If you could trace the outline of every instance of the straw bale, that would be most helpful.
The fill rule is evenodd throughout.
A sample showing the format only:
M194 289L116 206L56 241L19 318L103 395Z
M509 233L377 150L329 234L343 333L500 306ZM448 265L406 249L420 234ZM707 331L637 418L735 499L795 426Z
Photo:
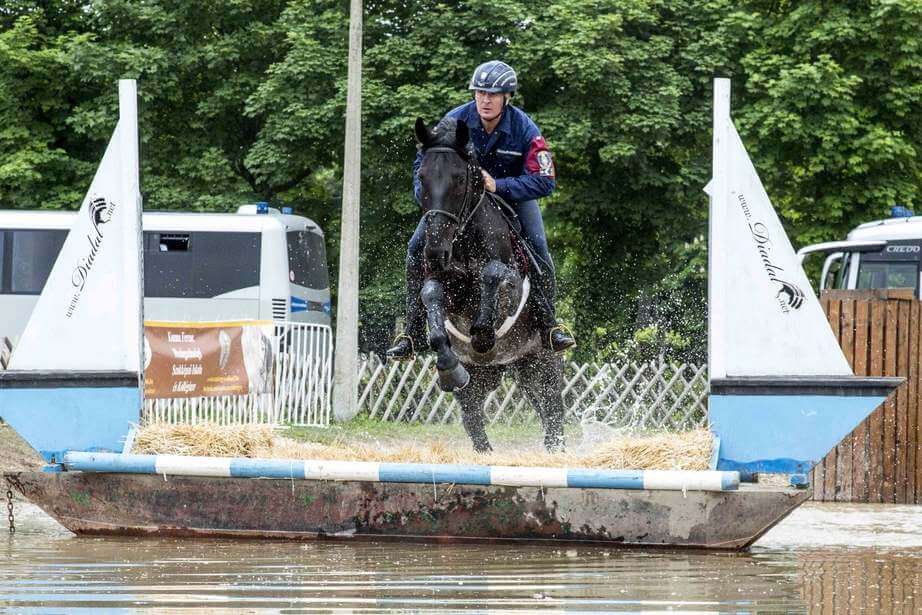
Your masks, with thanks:
M668 470L678 469L685 470L709 470L713 438L708 430L700 429L695 431L652 434L639 437L622 437L599 445L584 457L584 463L589 467L624 468Z
M626 434L618 432L606 441L595 442L587 448L575 447L565 452L549 453L537 445L529 448L496 446L497 451L487 454L479 454L471 450L468 442L438 438L409 441L384 441L342 437L330 443L296 441L288 438L275 436L270 428L258 425L224 426L210 424L186 425L152 424L143 428L139 434L133 452L156 454L167 454L288 459L346 460L415 463L469 463L489 465L571 467L622 469L707 470L711 456L712 436L706 429L678 433Z
M272 445L273 431L270 427L259 425L221 425L210 423L194 425L159 423L153 423L140 428L131 452L142 454L168 454L193 456L240 457L251 457L256 448Z

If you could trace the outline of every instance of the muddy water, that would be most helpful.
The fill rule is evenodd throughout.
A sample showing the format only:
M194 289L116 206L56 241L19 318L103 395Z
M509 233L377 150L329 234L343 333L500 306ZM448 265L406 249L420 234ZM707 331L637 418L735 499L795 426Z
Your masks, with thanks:
M28 504L17 503L17 533L10 538L0 526L0 610L43 612L156 610L165 613L204 607L214 612L259 611L362 613L390 611L443 612L727 612L922 613L922 507L806 505L767 535L748 554L620 551L602 548L502 547L376 543L299 543L214 540L75 538Z

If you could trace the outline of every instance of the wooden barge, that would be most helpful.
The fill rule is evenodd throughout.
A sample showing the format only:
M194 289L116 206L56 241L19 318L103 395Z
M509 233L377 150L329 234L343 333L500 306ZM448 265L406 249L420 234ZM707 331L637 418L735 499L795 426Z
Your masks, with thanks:
M368 481L296 480L67 472L24 472L4 475L13 487L72 532L81 535L125 535L179 537L220 537L305 540L317 539L348 539L555 543L582 543L621 547L696 548L730 550L745 549L810 496L810 490L743 485L736 491L627 490L492 486L433 483L389 483Z

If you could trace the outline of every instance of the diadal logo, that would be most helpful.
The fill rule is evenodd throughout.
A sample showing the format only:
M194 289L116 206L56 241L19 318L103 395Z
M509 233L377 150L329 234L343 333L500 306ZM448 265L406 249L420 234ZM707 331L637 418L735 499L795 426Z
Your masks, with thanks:
M93 197L87 210L92 224L92 232L87 234L86 238L89 244L89 249L86 256L80 258L72 273L72 284L75 289L68 306L66 315L69 319L74 313L78 305L87 280L93 269L98 254L103 242L104 234L103 226L111 221L116 208L116 204L102 197Z
M737 198L747 224L762 266L769 280L777 286L777 293L775 299L783 313L789 313L800 308L805 300L805 294L797 285L780 276L786 270L775 262L773 254L773 244L768 225L760 221L754 221L752 211L743 193L737 193Z

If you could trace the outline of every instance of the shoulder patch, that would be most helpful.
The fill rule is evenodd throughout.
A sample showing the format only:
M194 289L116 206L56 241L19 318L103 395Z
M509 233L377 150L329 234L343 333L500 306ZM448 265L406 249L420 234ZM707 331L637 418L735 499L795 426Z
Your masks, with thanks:
M538 151L537 158L539 165L539 174L543 176L547 176L554 177L554 168L551 155L547 150Z
M552 155L543 136L537 136L531 141L526 159L526 171L530 174L553 178L556 178L556 171Z

